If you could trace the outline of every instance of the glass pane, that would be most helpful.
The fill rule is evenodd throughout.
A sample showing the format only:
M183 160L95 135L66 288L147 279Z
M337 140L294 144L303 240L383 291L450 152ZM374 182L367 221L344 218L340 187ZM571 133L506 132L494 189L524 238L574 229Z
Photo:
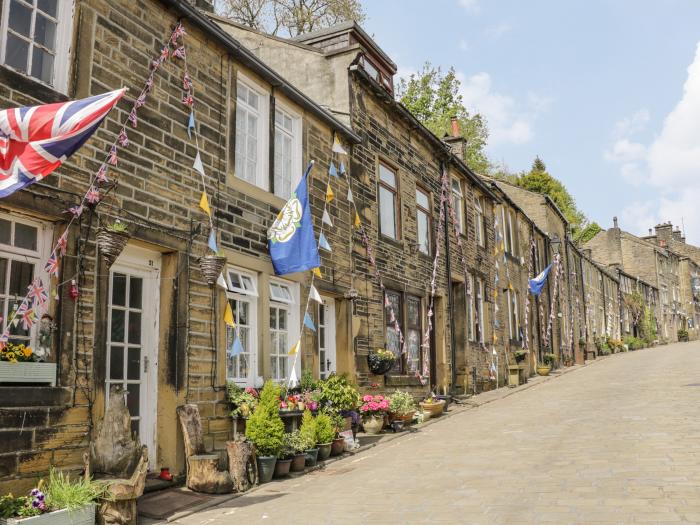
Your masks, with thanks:
M288 344L288 338L286 332L280 332L278 335L279 340L278 341L278 354L282 355L286 355L290 348Z
M247 99L248 89L243 85L238 83L237 88L237 99L239 100L246 101Z
M429 199L427 194L420 190L417 190L416 195L416 199L417 205L422 207L426 209L426 210L429 209Z
M277 354L278 352L278 336L277 332L271 332L270 335L270 348L271 354Z
M420 333L416 330L408 330L407 338L408 366L409 371L414 372L418 370L418 366L420 362Z
M132 380L140 380L141 348L128 348L127 371L127 379Z
M278 312L278 328L281 330L286 330L287 328L287 320L288 312L285 310L280 309Z
M124 306L126 305L125 301L126 291L126 275L117 273L113 274L112 293L112 305Z
M111 330L110 341L115 342L124 342L124 333L125 311L116 309L113 309L111 313Z
M7 33L5 63L10 66L22 72L27 73L27 64L29 49L29 43L26 41L11 33Z
M239 276L240 275L236 272L229 272L229 277L231 284L232 288L242 288Z
M248 378L249 372L248 359L246 355L240 354L238 357L238 377L244 378Z
M0 318L1 316L0 323L0 330L4 330L5 326L5 321L7 316L5 314L5 301L4 299L0 299Z
M396 188L396 184L395 173L384 165L380 164L379 168L380 176L380 180L393 188Z
M462 195L461 187L458 181L454 180L452 182L452 190L456 197L461 197Z
M0 294L6 294L6 280L7 268L8 260L4 258L0 258ZM0 310L0 316L2 313Z
M127 407L129 412L132 417L140 415L140 384L127 384L127 391L128 392L127 399Z
M32 9L17 0L12 0L10 4L8 27L20 34L29 38L30 36Z
M55 18L56 18L57 14L57 0L38 0L37 5L40 10L46 13Z
M9 295L24 297L27 292L27 288L33 279L34 265L30 263L13 260L11 262L10 280Z
M124 355L124 351L123 347L119 346L111 346L110 351L110 379L115 380L120 380L124 379L124 365L123 361Z
M130 280L129 305L131 308L142 309L142 295L143 279L141 278L131 277Z
M20 223L15 223L15 236L14 243L15 247L36 251L37 247L37 239L38 231L36 227L27 225Z
M271 356L271 369L272 377L276 379L277 379L281 376L278 375L277 362L277 358L273 356L272 358Z
M386 296L397 318L400 316L400 299L399 295L393 292L386 292ZM387 324L391 323L390 322L390 310L387 306L386 310Z
M254 292L255 288L252 279L246 276L241 276L241 281L243 285L243 289L244 289L249 292Z
M282 357L280 358L279 359L280 363L279 364L279 371L280 375L279 376L280 378L285 377L287 377L287 365L288 361L287 357Z
M400 345L398 335L394 328L390 327L386 327L386 345L387 349L393 352L396 356L400 356Z
M37 14L35 22L34 39L35 42L51 50L55 50L55 43L56 23L39 14Z
M414 328L420 328L421 324L420 299L409 297L407 301L408 319L408 326Z
M11 222L7 220L0 219L0 243L10 245L11 241Z
M380 187L380 221L381 233L392 238L396 238L396 225L394 203L394 194L389 190L383 187Z
M141 314L130 310L129 315L128 338L130 344L141 344Z
M417 217L417 235L418 237L419 249L422 253L429 254L430 252L429 234L428 217L424 212L418 210Z
M274 329L277 328L276 318L277 310L276 308L270 308L270 321L269 319L270 324L270 328Z
M249 314L248 316L249 308L249 303L241 301L238 301L238 321L239 325L248 326L249 324Z
M53 56L49 53L38 47L34 46L33 48L32 69L31 75L47 83L51 83L53 78Z
M258 109L259 100L259 96L251 90L248 90L248 103L252 108L257 109Z

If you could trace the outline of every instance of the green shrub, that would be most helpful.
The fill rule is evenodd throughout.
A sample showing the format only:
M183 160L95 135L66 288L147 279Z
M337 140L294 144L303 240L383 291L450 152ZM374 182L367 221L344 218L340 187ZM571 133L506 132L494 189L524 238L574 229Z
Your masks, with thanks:
M320 387L321 392L320 399L321 406L329 405L338 412L352 410L357 408L360 403L360 397L359 393L355 387L349 384L347 378L343 375L332 374L325 381L321 382Z
M314 447L315 445L314 439L303 433L299 429L285 435L285 448L290 455L303 453L305 451Z
M678 329L677 336L679 341L688 341L689 337L688 331L684 329L680 329L679 331Z
M73 480L68 476L52 468L49 474L49 480L46 492L46 503L48 508L53 509L67 509L71 510L80 508L103 497L107 494L107 488L105 484L85 478L81 476Z
M284 424L279 416L279 405L280 387L268 379L260 394L260 401L246 425L246 438L255 444L258 455L263 456L276 456L282 451L284 443Z
M315 447L317 443L316 436L316 421L313 416L311 412L307 408L304 412L302 419L301 425L299 430L301 437L308 445L307 450Z
M302 373L299 387L301 392L314 391L318 386L318 381L313 378L313 374L311 368L306 367Z
M632 336L626 336L624 339L624 344L626 344L630 350L634 351L645 347L646 343L644 339Z
M554 367L557 361L557 358L556 354L552 353L545 353L543 357L543 359L544 363L552 367Z
M336 435L336 430L332 419L329 415L322 413L317 415L315 423L316 437L316 442L320 444L326 444L332 442Z
M389 396L389 410L394 413L401 415L410 413L415 410L415 402L412 395L407 392L396 391Z

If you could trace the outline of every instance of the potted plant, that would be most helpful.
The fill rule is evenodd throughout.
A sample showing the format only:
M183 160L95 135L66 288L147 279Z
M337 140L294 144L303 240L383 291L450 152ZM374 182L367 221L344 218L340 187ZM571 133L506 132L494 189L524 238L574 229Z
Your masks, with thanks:
M200 258L199 261L200 269L206 281L209 286L214 286L222 272L227 260L226 256L224 255L223 251L219 251L214 254L208 254Z
M0 346L0 383L5 382L15 382L42 383L55 384L56 376L56 364L40 362L36 355L31 347L24 344L17 344L8 342Z
M433 417L436 417L442 414L445 406L445 401L438 398L435 394L432 393L424 399L420 404L420 407L426 419Z
M393 368L396 358L395 354L389 350L381 348L371 351L370 351L367 357L368 366L371 373L378 375L383 375L389 372Z
M384 426L384 418L389 409L389 401L384 396L378 395L365 395L362 399L362 404L359 409L361 414L363 427L366 433L371 434L379 434Z
M96 235L96 243L102 256L106 262L109 269L122 252L126 246L131 237L126 225L117 219L113 223L98 229Z
M684 329L680 329L677 333L678 341L681 342L685 342L689 341L689 335L688 331Z
M246 427L246 438L255 444L259 477L260 484L270 481L274 473L277 454L282 450L284 435L284 424L279 416L278 401L280 393L280 387L268 379L261 392L259 403L248 420Z
M233 419L240 417L246 419L247 419L257 406L259 398L259 395L256 389L250 387L243 389L234 383L230 382L227 386L227 395L228 401L232 408L230 414Z
M325 413L320 413L315 417L316 433L316 441L318 449L318 460L322 461L326 459L330 456L332 442L336 435L335 426L331 417Z
M285 432L283 439L283 445L280 451L277 455L277 460L275 464L274 477L278 478L286 476L289 474L294 453L293 447L291 445L291 434Z
M526 350L517 350L513 352L513 355L516 363L521 363L526 360L525 359L528 353Z
M331 374L325 381L321 382L319 391L318 400L320 406L332 409L340 413L349 413L345 416L346 420L346 426L353 421L349 412L354 410L360 405L360 395L356 388L348 382L347 378L343 375Z
M336 411L329 410L325 412L331 417L335 431L335 436L331 445L331 456L337 456L343 453L345 446L345 438L339 435L339 433L345 430L345 417Z
M302 434L301 430L297 429L291 433L285 435L285 446L288 450L292 458L290 469L291 472L301 472L304 470L306 461L306 451L314 446L314 441L306 434Z
M545 376L549 375L554 364L556 360L556 355L552 353L545 353L543 356L543 362L538 365L536 370L538 375Z
M409 423L413 420L415 413L415 402L413 396L407 392L397 391L389 396L389 404L390 422L399 421L403 423Z
M306 456L306 466L312 467L316 465L318 456L319 449L317 448L316 431L316 421L309 409L304 411L300 428L300 435L307 447L305 450Z
M107 489L105 484L81 477L74 480L52 468L49 474L49 481L44 489L42 480L37 488L33 489L28 496L14 497L10 494L0 497L0 525L93 525L95 521L95 502L106 495Z

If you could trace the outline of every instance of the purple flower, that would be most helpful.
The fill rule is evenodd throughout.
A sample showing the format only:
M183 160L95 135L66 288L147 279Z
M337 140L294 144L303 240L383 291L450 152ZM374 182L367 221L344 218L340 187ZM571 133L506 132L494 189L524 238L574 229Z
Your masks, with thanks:
M30 493L30 496L35 497L39 494L41 493L38 488L34 488Z

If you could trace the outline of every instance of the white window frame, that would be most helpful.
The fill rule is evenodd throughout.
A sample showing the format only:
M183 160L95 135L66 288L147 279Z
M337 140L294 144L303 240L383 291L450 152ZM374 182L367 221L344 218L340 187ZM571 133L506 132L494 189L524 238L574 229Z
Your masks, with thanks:
M299 338L300 332L299 320L300 316L300 307L299 284L293 282L280 279L270 279L269 291L270 295L269 306L267 314L268 326L269 328L269 309L274 308L287 312L287 344L288 348L273 349L271 343L269 356L270 362L270 372L272 373L271 361L273 358L287 358L287 374L285 377L271 376L274 381L282 382L287 381L291 372L290 365L296 361L295 369L297 377L300 377L301 371L301 356L288 356L289 351ZM284 287L290 292L291 300L286 300L283 298L277 299L273 299L272 294L273 285ZM272 333L272 329L270 329L270 336Z
M503 233L504 251L508 253L511 251L509 234L508 225L506 214L506 207L502 205L501 210L503 229Z
M475 222L476 238L478 246L485 247L485 230L484 223L483 202L484 202L482 197L479 196L475 198Z
M476 298L478 305L479 342L479 343L484 344L485 340L484 309L484 286L482 278L477 278L476 281L477 287Z
M283 128L278 128L275 114L275 139L278 132L290 137L292 144L290 174L290 195L285 195L280 193L279 188L273 186L273 193L278 196L287 200L295 189L301 179L303 169L302 162L302 120L300 114L294 111L287 105L275 99L275 111L279 111L289 117L292 122L292 128L291 133ZM273 182L276 169L276 154L275 156L273 170Z
M400 212L401 208L399 194L399 175L398 170L385 163L380 161L377 170L377 200L379 216L378 219L378 229L381 236L397 241L401 239L401 227ZM392 232L385 232L382 220L382 203L381 192L383 188L391 194L391 201L394 231ZM390 183L383 181L381 175L382 169L384 169L393 175L394 179L393 187Z
M258 329L258 279L256 274L228 265L226 272L226 279L228 287L226 294L227 301L232 300L248 303L248 326L249 334L247 339L249 359L249 365L248 377L230 376L228 366L228 356L226 360L227 364L226 370L227 381L233 382L240 386L258 386L261 382L258 376L258 360L259 356L258 347L259 334ZM233 285L230 274L235 274L243 286L239 287ZM230 347L231 342L229 334L232 329L227 326L226 333L226 350ZM234 311L235 330L239 329L239 319ZM246 280L253 284L249 287L245 285Z
M47 292L50 284L50 277L44 268L52 247L51 227L46 223L26 218L17 214L0 214L1 219L11 222L11 232L10 245L0 244L0 257L9 260L6 270L5 281L6 286L5 290L0 290L0 297L4 302L4 306L0 311L3 320L0 324L0 329L4 327L12 312L9 297L5 292L10 286L11 265L10 261L15 260L21 262L31 263L35 265L34 278L39 277L42 281ZM37 242L36 251L12 246L14 240L16 223L30 226L37 229ZM38 328L40 324L37 320L30 330L29 343L33 348L37 348L38 338ZM18 306L26 294L26 290L20 290L21 294L18 298ZM9 338L14 339L14 335Z
M52 82L48 83L31 75L32 46L35 40L31 39L27 72L18 72L36 81L49 86L62 93L67 93L70 68L70 46L72 37L74 6L74 0L58 0L56 20L56 35ZM9 21L10 0L4 0L2 7L0 30L0 63L8 68L16 71L13 67L5 64ZM37 6L37 0L19 0L24 4L33 9L32 20L30 31L33 37Z
M453 178L451 181L451 203L457 219L457 223L456 225L460 234L465 235L464 206L464 196L462 186L459 179Z
M431 193L418 186L416 188L416 239L418 246L418 250L425 255L430 255L432 252L432 236L431 232L432 228L431 213ZM419 231L419 219L420 215L424 215L426 220L426 234L425 245L423 244ZM421 193L426 199L427 203L427 207L422 205L418 202L418 197Z
M269 91L262 86L243 74L239 72L237 78L236 115L241 108L247 112L255 112L255 110L238 97L238 89L241 84L258 95L260 102L257 111L258 120L257 133L257 161L254 181L243 178L235 167L237 161L234 161L234 172L237 179L241 180L254 185L266 191L269 191L269 120ZM235 138L234 140L238 141L238 127L236 124Z

